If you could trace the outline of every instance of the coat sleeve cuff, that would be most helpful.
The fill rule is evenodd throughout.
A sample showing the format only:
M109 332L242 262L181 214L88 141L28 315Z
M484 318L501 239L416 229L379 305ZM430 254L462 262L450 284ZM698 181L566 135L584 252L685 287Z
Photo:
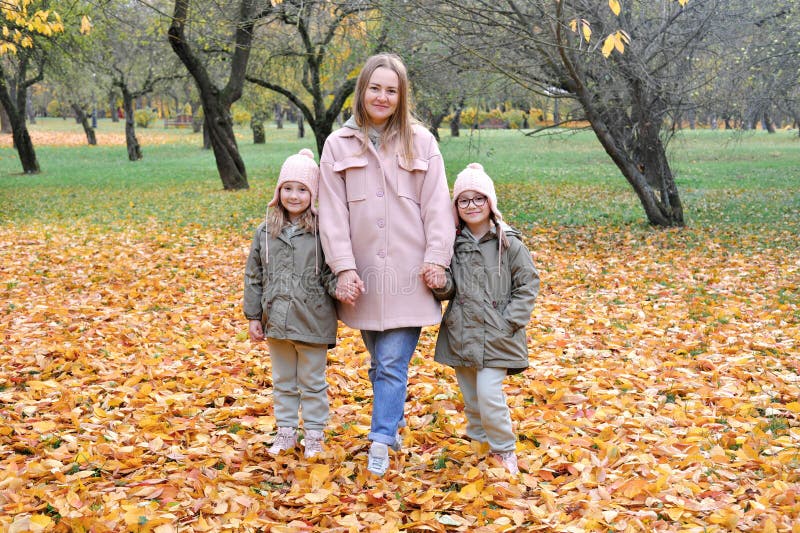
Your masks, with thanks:
M427 251L424 257L424 262L439 265L446 268L450 265L451 257L451 252L445 252Z
M356 270L356 266L354 258L350 257L344 257L346 258L330 259L328 261L329 266L334 274L338 276L338 274L344 271L351 270Z

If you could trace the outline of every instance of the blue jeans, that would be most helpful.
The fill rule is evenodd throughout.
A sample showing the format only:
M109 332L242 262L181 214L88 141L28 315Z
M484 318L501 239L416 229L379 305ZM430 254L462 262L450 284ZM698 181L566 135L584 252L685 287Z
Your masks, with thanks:
M407 388L408 367L421 333L421 327L411 327L379 331L361 330L362 337L371 357L369 376L373 389L373 407L369 440L389 445L394 444L398 427L402 425Z

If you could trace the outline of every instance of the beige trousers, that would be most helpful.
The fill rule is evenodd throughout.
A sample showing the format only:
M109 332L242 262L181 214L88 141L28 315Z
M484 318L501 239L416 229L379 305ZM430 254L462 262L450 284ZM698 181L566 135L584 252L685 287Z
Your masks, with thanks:
M455 367L455 373L464 401L464 411L467 421L466 433L471 439L489 443L491 451L496 453L514 451L516 446L516 437L513 431L510 413L502 386L507 373L505 368L487 368L479 369L468 367Z
M327 346L325 345L267 338L272 365L272 374L274 398L274 413L277 427L299 427L299 412L302 407L303 428L307 430L324 430L329 415L328 386L325 373L327 360Z

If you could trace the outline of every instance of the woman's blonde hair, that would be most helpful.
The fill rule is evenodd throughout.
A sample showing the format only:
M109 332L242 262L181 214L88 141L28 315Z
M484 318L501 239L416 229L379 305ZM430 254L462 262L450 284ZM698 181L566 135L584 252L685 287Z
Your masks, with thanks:
M283 228L291 223L288 211L285 208L279 201L278 205L268 210L267 221L267 229L270 237L277 238L280 234ZM300 217L297 223L298 227L302 228L309 232L316 234L316 217L313 213L310 208L307 208Z
M395 112L388 120L384 129L382 142L386 143L394 141L398 142L402 157L407 161L413 158L413 126L417 121L413 116L407 70L400 57L395 54L381 53L368 58L358 77L355 90L353 107L355 120L363 134L365 150L369 141L368 132L370 123L365 104L365 95L371 78L376 69L383 67L394 71L398 78L398 103Z

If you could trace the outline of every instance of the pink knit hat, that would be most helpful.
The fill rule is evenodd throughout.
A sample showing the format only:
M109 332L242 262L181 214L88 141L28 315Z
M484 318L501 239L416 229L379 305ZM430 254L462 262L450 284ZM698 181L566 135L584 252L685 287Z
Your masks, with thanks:
M288 157L282 165L274 195L267 207L274 207L280 204L280 188L285 182L293 181L301 183L307 187L311 194L311 201L309 209L315 216L317 213L316 202L318 190L319 177L320 173L319 168L315 161L313 152L307 148L303 148L299 153Z
M502 222L502 215L497 206L497 197L492 179L486 174L482 165L473 161L464 169L458 175L453 188L453 212L455 224L459 225L459 217L456 203L460 195L466 191L474 191L487 197L490 209L494 215L497 223Z

